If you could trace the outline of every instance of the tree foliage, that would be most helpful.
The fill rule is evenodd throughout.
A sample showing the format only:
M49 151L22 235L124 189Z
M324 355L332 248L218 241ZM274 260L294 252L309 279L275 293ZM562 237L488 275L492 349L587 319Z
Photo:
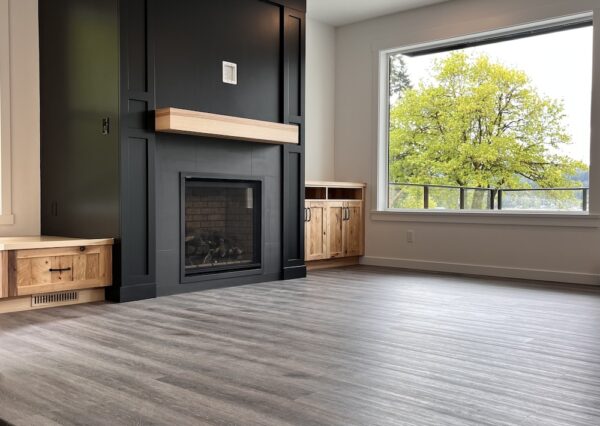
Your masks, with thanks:
M412 88L412 85L408 73L405 61L401 55L390 56L389 63L389 92L390 96L395 98L407 89Z
M455 52L435 62L432 78L429 82L421 82L416 88L406 88L390 111L390 182L452 185L482 188L545 188L578 186L582 183L570 179L579 171L588 169L587 165L560 153L560 148L572 142L564 124L564 110L562 102L540 95L525 72L491 61L486 55L472 56L462 52Z

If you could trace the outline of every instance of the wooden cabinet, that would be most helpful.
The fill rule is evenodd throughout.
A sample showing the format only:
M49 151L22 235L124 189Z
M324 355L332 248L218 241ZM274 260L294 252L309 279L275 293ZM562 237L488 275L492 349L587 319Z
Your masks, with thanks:
M345 236L345 203L340 201L330 201L328 204L327 212L329 236L328 251L326 258L332 258L343 257L345 254L345 246L347 242Z
M364 255L364 219L362 202L352 201L346 202L346 215L344 223L344 231L345 236L344 253L345 256L360 256Z
M305 233L306 237L305 248L305 260L317 260L327 258L327 207L326 203L315 201L310 201L306 203L305 214Z
M306 182L305 220L305 259L310 270L331 265L358 263L358 257L364 255L364 184L337 182Z
M104 300L104 288L112 285L112 239L79 239L41 236L43 237L0 238L0 313Z
M109 286L112 280L111 246L82 246L74 247L43 249L16 250L9 253L9 286L12 292L11 296L21 296L60 291Z

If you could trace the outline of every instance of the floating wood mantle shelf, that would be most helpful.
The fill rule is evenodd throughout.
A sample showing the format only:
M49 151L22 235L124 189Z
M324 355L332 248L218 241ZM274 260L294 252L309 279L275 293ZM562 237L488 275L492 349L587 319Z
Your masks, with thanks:
M299 130L298 126L242 118L173 108L162 108L155 111L155 131L160 132L186 134L257 142L283 144L299 144Z

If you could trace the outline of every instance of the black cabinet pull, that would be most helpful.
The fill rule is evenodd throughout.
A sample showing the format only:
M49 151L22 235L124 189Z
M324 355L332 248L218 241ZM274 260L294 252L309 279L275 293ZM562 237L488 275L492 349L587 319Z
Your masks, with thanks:
M70 271L71 269L71 267L66 267L68 268L50 268L49 271L52 272L63 272Z
M110 131L110 118L108 117L104 117L102 120L102 135L108 135Z
M309 223L312 219L312 209L310 208L308 208L308 221Z

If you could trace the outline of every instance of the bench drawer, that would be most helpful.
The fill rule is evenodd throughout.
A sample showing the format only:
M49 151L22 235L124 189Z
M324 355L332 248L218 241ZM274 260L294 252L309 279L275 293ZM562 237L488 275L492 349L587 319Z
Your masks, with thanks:
M108 245L86 246L44 249L16 250L9 253L9 282L11 296L21 296L60 291L110 286L112 282L112 246Z

